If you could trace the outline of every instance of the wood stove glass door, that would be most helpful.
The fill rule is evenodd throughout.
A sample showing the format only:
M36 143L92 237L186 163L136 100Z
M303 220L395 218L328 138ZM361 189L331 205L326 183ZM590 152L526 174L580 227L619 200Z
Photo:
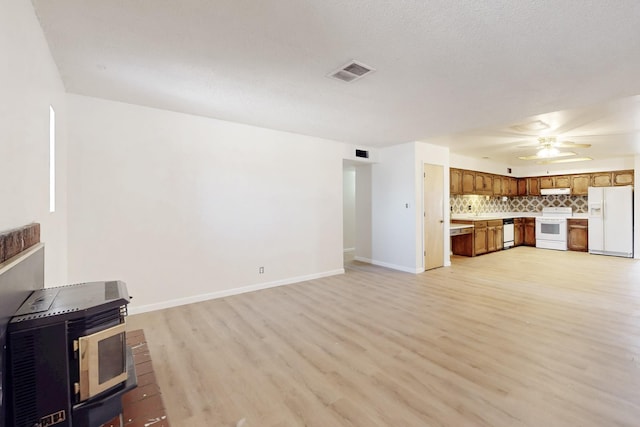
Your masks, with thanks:
M80 381L79 388L81 402L103 392L127 379L126 364L126 348L125 323L118 325L84 337L79 337L79 347Z

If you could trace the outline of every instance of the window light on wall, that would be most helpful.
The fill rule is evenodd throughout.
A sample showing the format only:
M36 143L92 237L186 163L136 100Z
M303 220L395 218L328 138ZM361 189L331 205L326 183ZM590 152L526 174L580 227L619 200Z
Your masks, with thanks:
M49 180L50 178L49 199L49 210L51 213L55 212L55 143L55 112L52 106L50 104L49 131L49 161L50 173Z

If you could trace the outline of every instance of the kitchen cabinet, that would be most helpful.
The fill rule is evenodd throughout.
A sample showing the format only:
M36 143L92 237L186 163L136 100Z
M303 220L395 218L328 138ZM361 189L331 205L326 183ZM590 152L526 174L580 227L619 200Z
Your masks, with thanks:
M570 176L554 176L554 188L570 188L571 184L571 180Z
M596 173L591 173L591 186L596 187L605 187L612 186L613 181L612 180L612 172L600 172Z
M567 240L568 250L586 252L588 251L588 219L567 219Z
M518 178L517 181L517 195L520 196L525 196L528 194L527 185L527 178Z
M531 178L526 178L527 182L527 195L534 196L539 196L540 194L540 179L537 177L529 177Z
M462 172L460 169L456 169L450 168L450 195L458 195L462 194Z
M475 188L475 173L472 171L462 170L462 194L474 194Z
M493 189L492 194L495 196L500 196L504 195L505 188L503 185L503 179L499 176L494 176L493 179Z
M634 185L634 170L629 170L625 171L613 171L613 186L619 186Z
M584 174L582 175L571 175L571 195L588 195L588 188L591 182L591 176L588 174Z
M502 191L501 195L510 197L518 195L518 191L517 182L516 178L496 175L494 179L501 179L502 183Z
M493 195L493 176L487 173L475 172L475 194L484 195Z
M467 170L450 168L450 195L477 195L500 196L540 196L540 189L571 188L571 195L582 196L587 195L589 186L599 187L633 185L634 181L634 170L628 170L578 174L520 178Z
M534 217L529 217L524 219L524 244L528 246L535 246L536 244L535 230L536 226L535 219Z
M487 230L486 234L487 238L487 252L492 252L503 249L503 220L491 220L487 222Z
M472 224L470 224L470 227L456 230L452 229L450 232L451 240L451 250L453 254L471 257L475 255L473 254L474 246L473 244L474 240L474 229Z
M566 188L570 188L570 176L564 175L560 176L545 176L539 178L540 184L540 189Z
M514 246L519 246L523 245L524 241L524 218L514 218Z
M466 231L464 235L452 235L451 249L454 255L475 256L495 251L502 250L504 246L504 230L502 218L495 220L451 220L452 224L473 224L472 234L466 234L470 231Z
M502 223L500 220L501 224L495 228L495 233L496 251L499 251L504 249L504 227Z
M540 189L549 189L554 188L554 184L553 177L549 176L544 176L546 177L540 177L539 179L540 185Z
M474 221L474 255L478 255L482 254L487 253L487 221Z
M508 179L509 185L508 196L517 196L518 194L518 181L516 178L510 177Z

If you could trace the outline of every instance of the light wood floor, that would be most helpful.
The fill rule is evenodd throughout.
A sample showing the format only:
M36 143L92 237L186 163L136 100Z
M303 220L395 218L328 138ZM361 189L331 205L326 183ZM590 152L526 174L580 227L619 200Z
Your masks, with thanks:
M172 426L235 426L240 419L246 419L245 427L308 426L318 427L503 426L640 426L640 262L635 260L521 247L473 258L454 257L453 265L415 276L355 262L343 275L129 317L129 329L144 328Z

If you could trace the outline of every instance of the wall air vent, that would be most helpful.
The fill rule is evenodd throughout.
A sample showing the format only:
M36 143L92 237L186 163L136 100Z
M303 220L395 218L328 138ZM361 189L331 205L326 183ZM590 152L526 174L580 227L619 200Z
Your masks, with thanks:
M376 70L360 62L354 60L337 69L328 74L328 77L340 80L346 82L352 82L363 77L372 72Z

